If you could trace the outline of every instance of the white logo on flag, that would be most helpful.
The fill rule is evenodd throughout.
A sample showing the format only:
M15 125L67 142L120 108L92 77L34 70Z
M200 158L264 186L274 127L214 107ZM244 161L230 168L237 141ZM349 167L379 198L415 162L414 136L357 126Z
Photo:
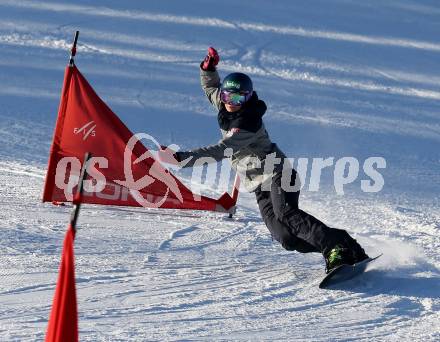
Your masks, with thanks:
M74 128L74 134L78 134L83 133L83 141L84 141L90 136L95 136L96 134L95 130L94 130L96 127L96 123L95 125L93 120L92 120L80 128Z

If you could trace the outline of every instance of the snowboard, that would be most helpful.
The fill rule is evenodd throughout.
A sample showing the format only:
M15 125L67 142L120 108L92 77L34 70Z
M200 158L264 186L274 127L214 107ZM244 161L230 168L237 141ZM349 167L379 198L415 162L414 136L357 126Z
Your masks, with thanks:
M324 289L340 283L351 279L362 274L365 270L369 263L379 258L383 254L381 254L373 258L368 258L360 262L353 265L349 265L347 264L338 266L326 275L323 279L319 285L319 288Z

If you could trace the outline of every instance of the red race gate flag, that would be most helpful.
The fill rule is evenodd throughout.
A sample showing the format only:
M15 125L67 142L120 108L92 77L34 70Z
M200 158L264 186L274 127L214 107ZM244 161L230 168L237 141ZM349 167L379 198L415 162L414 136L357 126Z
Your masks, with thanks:
M69 228L66 234L63 247L62 256L57 284L53 301L45 342L78 342L78 319L76 293L74 265L74 252L73 245L75 233L73 226L69 225Z
M193 194L187 187L157 161L153 157L149 150L141 143L140 139L149 139L159 145L148 133L134 135L99 97L74 64L66 68L60 106L51 149L43 196L43 201L61 202L72 201L78 181L81 165L80 161L85 152L91 152L93 156L90 161L89 175L91 179L85 182L85 188L82 202L106 205L136 206L233 212L235 208L237 197L225 193L218 199Z

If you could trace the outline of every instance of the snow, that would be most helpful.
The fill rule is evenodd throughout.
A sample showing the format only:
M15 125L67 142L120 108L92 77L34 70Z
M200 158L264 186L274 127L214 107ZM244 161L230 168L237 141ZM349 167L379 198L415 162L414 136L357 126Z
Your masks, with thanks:
M218 70L224 76L233 70L250 73L260 97L269 105L265 122L271 136L291 158L301 158L356 157L361 165L368 157L385 157L388 166L381 171L386 184L378 194L361 192L361 179L368 179L361 171L356 181L344 187L344 195L338 195L333 184L333 168L324 169L319 191L310 191L310 164L301 198L301 207L330 225L345 228L357 238L371 256L384 253L362 276L330 291L317 288L324 269L322 255L287 252L272 240L260 217L252 194L240 194L238 214L231 220L219 213L87 206L82 209L75 246L80 341L203 340L379 340L434 341L440 339L440 199L440 107L439 30L440 8L436 1L281 1L172 1L150 2L126 1L0 1L0 288L0 341L32 341L44 339L70 207L55 207L40 200L65 66L74 31L80 30L77 64L97 92L134 132L146 132L163 144L175 143L186 149L216 142L219 136L215 114L199 88L198 66L209 45L218 48L222 59ZM181 172L181 177L189 182L189 172ZM205 192L219 193L224 186Z

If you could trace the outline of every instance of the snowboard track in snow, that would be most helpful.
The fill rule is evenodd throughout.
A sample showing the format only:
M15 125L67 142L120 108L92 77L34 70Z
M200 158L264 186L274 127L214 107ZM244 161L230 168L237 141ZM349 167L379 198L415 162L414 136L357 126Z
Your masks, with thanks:
M345 338L346 328L358 339L385 338L406 330L414 324L434 324L439 306L437 291L440 279L440 271L430 263L420 264L409 258L406 264L392 266L389 260L362 275L332 290L319 290L317 286L323 274L323 260L317 255L304 255L286 252L272 242L264 224L252 218L259 215L252 209L241 208L233 220L211 220L218 214L198 213L201 217L180 216L178 221L168 221L157 211L156 216L139 209L108 208L84 206L75 245L76 257L76 275L80 317L80 329L84 340L111 338L119 339L184 336L235 338L249 331L263 338L288 338L284 332L306 339L325 340L329 333L332 339ZM9 338L27 337L42 338L54 288L61 244L64 233L63 224L67 219L70 208L38 204L38 188L42 186L41 169L34 167L31 172L23 172L24 166L16 163L1 162L0 179L10 185L10 192L19 193L21 184L31 180L35 191L26 201L29 209L47 212L50 222L62 222L59 230L47 230L32 218L15 230L5 226L1 227L3 245L16 238L18 232L25 231L32 235L32 240L16 240L15 244L33 241L32 254L2 249L2 284L0 288L0 297L4 305L2 309L2 325L8 329L0 333ZM301 323L312 320L319 314L321 337L311 326ZM275 319L281 324L279 330L272 330L267 324ZM403 215L419 214L418 210L404 211L398 210ZM113 229L124 221L125 229ZM34 306L36 296L43 306ZM2 206L11 214L14 207ZM416 337L415 329L407 331L411 336ZM21 325L20 331L13 330L17 323ZM381 249L381 242L377 239L376 248ZM340 318L335 320L335 312Z

